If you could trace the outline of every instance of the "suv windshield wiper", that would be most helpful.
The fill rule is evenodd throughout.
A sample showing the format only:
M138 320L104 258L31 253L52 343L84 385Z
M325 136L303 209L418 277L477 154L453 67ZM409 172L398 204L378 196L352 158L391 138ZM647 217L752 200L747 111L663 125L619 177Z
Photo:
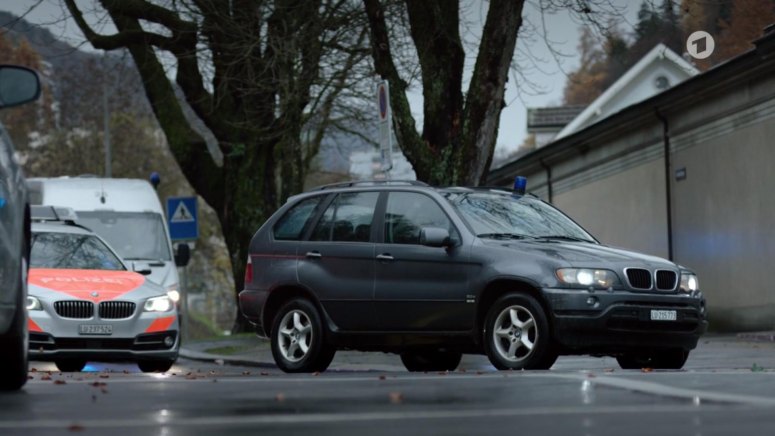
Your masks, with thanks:
M475 236L482 238L505 239L534 239L537 237L530 235L511 233L482 233Z
M591 243L595 243L595 241L589 239L566 235L544 235L536 237L539 239L555 239L571 241L586 242Z

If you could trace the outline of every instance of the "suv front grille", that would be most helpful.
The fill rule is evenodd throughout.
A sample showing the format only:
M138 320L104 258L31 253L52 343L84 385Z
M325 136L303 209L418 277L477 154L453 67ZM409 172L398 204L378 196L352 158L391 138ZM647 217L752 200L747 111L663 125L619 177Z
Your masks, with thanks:
M635 289L639 289L646 290L651 289L652 285L652 278L651 274L648 270L644 269L636 268L630 268L626 270L627 278L631 287Z
M55 310L58 315L65 318L84 319L92 318L94 313L94 303L87 301L56 301L54 305Z
M672 290L675 288L677 275L674 271L666 270L658 270L656 273L656 288L660 290Z
M136 306L134 302L114 301L109 301L107 302L101 302L99 306L99 316L103 319L116 319L129 318L134 314Z

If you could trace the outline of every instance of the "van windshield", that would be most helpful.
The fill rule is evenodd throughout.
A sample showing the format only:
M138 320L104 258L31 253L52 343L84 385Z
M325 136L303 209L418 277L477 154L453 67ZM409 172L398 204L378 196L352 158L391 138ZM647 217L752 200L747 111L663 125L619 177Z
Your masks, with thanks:
M149 212L82 211L81 211L77 211L78 223L87 227L105 239L124 260L151 260L170 261L171 257L164 228L164 223L160 214Z

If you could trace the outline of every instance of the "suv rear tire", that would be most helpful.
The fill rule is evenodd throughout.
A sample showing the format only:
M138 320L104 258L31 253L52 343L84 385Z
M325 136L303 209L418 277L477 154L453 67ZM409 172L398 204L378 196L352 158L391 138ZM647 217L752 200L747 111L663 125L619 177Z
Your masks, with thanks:
M535 369L549 369L557 358L556 351L553 347L547 318L541 305L535 298L525 294L512 293L502 296L489 309L484 323L483 340L485 351L491 363L500 370Z
M659 350L647 353L626 353L616 357L617 361L622 369L640 369L644 368L663 369L682 369L689 356L689 351L679 348Z
M0 359L0 391L18 390L26 383L28 374L28 330L26 305L27 287L27 250L23 246L22 253L22 263L17 291L17 301L15 314L8 332L0 337L0 348L5 356Z
M458 366L462 357L462 353L458 352L434 350L413 350L400 353L401 360L407 370L411 372L434 371L454 371Z
M296 299L288 302L281 307L274 319L271 334L271 348L274 359L278 367L285 372L294 373L325 371L333 359L336 350L325 342L325 334L321 316L316 307L309 301L305 299Z

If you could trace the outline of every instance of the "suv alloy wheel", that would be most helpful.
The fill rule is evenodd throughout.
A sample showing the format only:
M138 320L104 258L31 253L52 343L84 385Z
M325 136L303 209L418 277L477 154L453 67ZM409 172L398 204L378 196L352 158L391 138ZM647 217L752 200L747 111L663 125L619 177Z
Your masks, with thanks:
M325 343L325 337L321 317L316 307L306 299L296 299L290 301L281 307L274 319L271 334L271 347L273 356L279 368L286 372L308 372L323 371L328 368L335 354L335 349Z

